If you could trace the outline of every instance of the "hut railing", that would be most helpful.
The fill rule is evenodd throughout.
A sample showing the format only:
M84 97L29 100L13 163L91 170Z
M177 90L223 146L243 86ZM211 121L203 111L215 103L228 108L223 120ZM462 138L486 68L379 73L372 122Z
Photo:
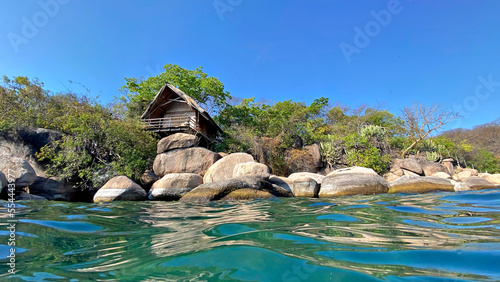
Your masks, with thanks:
M199 128L197 123L195 117L182 115L183 116L171 116L162 118L148 119L142 119L141 121L145 124L145 128L148 130L157 132L178 131L187 129L191 129L197 132Z

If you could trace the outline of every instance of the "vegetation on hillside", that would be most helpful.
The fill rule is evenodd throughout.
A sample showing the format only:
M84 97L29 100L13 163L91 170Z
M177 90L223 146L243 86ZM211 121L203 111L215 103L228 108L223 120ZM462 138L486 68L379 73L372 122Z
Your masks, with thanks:
M61 131L65 136L59 141L40 150L38 157L51 174L61 177L82 188L101 185L111 175L122 174L137 179L144 170L150 168L155 155L156 137L142 129L139 117L164 83L168 82L178 87L192 97L210 112L225 132L214 150L229 152L250 152L258 161L270 165L275 174L286 175L301 165L306 155L303 146L315 143L319 145L324 164L331 167L356 166L369 167L380 173L388 171L391 160L400 156L417 155L435 162L447 157L458 158L462 166L473 166L481 171L500 172L499 164L500 150L500 126L498 122L477 127L471 130L452 130L438 136L433 135L445 124L458 116L437 106L416 104L402 110L399 117L381 108L364 106L352 108L338 104L333 106L329 98L320 97L310 104L289 100L273 103L257 102L253 97L239 100L231 97L219 80L204 73L201 67L194 70L187 70L175 65L165 65L163 73L151 78L125 78L126 83L121 89L124 93L112 107L102 105L86 96L72 93L51 93L37 80L24 77L4 78L0 90L0 130L11 132L26 126L39 127Z
M3 83L0 87L0 105L3 110L0 117L0 126L3 131L12 132L24 127L40 127L59 131L64 134L63 138L50 146L43 147L38 155L39 160L44 163L50 174L58 176L83 189L97 185L101 185L100 179L106 180L105 175L122 174L130 176L141 175L144 170L149 167L154 156L156 142L154 137L149 133L143 130L138 120L117 118L111 109L103 106L87 97L68 92L54 94L44 89L43 84L36 80L30 80L25 77L17 77L11 80L4 76Z

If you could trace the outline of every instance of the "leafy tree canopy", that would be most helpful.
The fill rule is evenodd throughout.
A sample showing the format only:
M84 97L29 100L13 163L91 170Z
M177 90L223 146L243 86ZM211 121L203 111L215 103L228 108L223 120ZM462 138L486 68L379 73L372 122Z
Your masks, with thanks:
M209 76L203 71L202 67L199 67L194 70L187 70L177 65L169 64L164 65L164 72L155 76L146 79L140 78L125 78L126 84L120 89L126 92L120 99L127 109L127 115L131 117L140 117L147 107L152 101L159 90L168 82L181 90L191 97L212 115L217 114L227 106L227 101L230 97L230 93L224 90L224 85L217 78Z

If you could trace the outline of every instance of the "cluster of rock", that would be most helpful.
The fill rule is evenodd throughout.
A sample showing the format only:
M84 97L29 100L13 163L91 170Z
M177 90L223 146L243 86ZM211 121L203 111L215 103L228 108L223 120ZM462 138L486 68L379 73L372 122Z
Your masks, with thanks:
M269 167L255 161L251 155L244 153L223 154L213 152L205 148L197 147L198 141L196 136L178 133L160 140L152 171L146 171L141 178L142 187L125 176L119 176L112 179L95 194L94 201L99 202L122 200L178 200L182 202L201 203L217 200L258 199L276 197L318 197L323 198L363 194L364 195L386 193L422 193L434 191L458 191L500 188L500 175L479 174L473 170L451 170L442 164L411 159L396 160L389 174L381 176L371 169L359 167L353 167L335 170L326 175L307 172L294 173L286 177L273 176Z
M40 128L35 128L27 127L18 130L15 135L10 136L4 134L0 136L0 174L1 198L6 199L10 197L11 192L15 193L14 200L50 200L73 201L81 200L82 196L78 190L56 177L51 177L47 176L42 166L36 161L35 154L44 146L60 139L63 135L56 131ZM14 188L13 191L8 191L9 184Z

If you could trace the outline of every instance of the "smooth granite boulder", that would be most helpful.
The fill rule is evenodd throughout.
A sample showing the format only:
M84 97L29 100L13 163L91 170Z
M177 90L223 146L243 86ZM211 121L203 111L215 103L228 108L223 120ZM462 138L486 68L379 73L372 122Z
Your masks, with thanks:
M438 177L403 176L390 184L389 193L424 193L438 191L454 191L454 187L453 183L449 180Z
M204 203L211 201L223 199L223 197L236 190L249 188L250 189L267 191L278 197L289 197L293 195L290 192L261 178L245 176L221 181L206 183L199 186L189 192L180 199L181 202Z
M142 187L148 191L154 183L158 180L158 176L151 170L146 170L141 176L140 180Z
M175 173L171 174L167 174L153 184L149 192L148 197L151 200L178 200L187 193L196 187L203 183L203 179L200 175L191 173Z
M285 177L276 176L272 174L268 181L274 185L276 185L290 192L292 192L292 189L293 181Z
M269 178L271 174L271 170L267 165L255 162L247 162L245 163L238 163L234 168L233 173L233 177L246 176L251 176L258 177L266 179L270 179Z
M368 175L378 176L378 174L372 169L363 167L353 166L355 167L351 167L339 169L335 170L327 175L327 177L331 177L339 175L359 175L363 174Z
M252 156L248 154L244 153L234 153L228 155L214 163L212 166L210 166L204 175L204 183L208 183L226 180L233 178L233 175L236 165L241 163L254 162L254 160Z
M271 192L263 190L257 190L249 188L245 188L237 190L231 192L225 196L220 199L223 200L247 200L262 199L266 199L276 197L276 196L271 193Z
M15 189L19 191L21 189L29 186L35 182L37 178L36 172L33 168L26 160L8 155L0 155L0 169L8 179L10 178L14 180Z
M356 173L341 173L328 176L323 180L318 196L321 198L341 196L357 195L361 194L365 195L385 193L389 190L389 185L383 177L369 173L358 174Z
M455 189L457 191L479 190L488 189L495 189L500 188L500 185L497 185L489 181L478 176L472 176L468 178L467 178L460 183L460 182L456 184Z
M193 148L177 149L156 155L153 165L153 171L158 177L162 177L167 174L174 173L195 173L203 176L207 171L220 157L219 155L207 149L199 147L191 147Z
M439 163L427 161L422 161L421 163L421 167L425 176L432 176L432 175L437 173L440 172L448 174L448 172L447 168L443 165Z
M320 184L314 179L310 177L306 176L297 176L293 178L292 191L293 195L296 197L318 197L319 190L320 188Z
M0 190L3 190L1 189L8 186L8 184L9 184L7 179L5 175L1 170L0 172Z
M444 179L448 179L451 180L452 178L452 176L447 172L436 172L429 176L442 178Z
M484 173L480 173L479 176L484 179L485 179L494 184L500 184L500 174L494 174Z
M30 194L41 196L49 200L62 201L66 201L70 202L75 201L83 201L84 196L80 189L75 188L65 181L63 181L54 177L50 178L41 177L37 177L35 182L29 186L29 190Z
M296 173L290 174L288 177L289 180L293 181L298 178L307 177L314 179L320 185L326 176L314 173L306 172L298 172Z
M93 198L94 202L100 202L123 201L138 201L145 200L147 195L145 190L126 176L116 176L110 180L101 188L96 193Z
M157 144L157 154L159 154L170 151L175 149L188 148L196 146L199 142L199 138L194 135L182 133L175 133L177 134L170 135L161 139Z
M404 159L396 159L391 169L391 171L395 171L396 170L401 169L412 172L416 174L420 175L424 174L420 163L417 158L406 158Z

